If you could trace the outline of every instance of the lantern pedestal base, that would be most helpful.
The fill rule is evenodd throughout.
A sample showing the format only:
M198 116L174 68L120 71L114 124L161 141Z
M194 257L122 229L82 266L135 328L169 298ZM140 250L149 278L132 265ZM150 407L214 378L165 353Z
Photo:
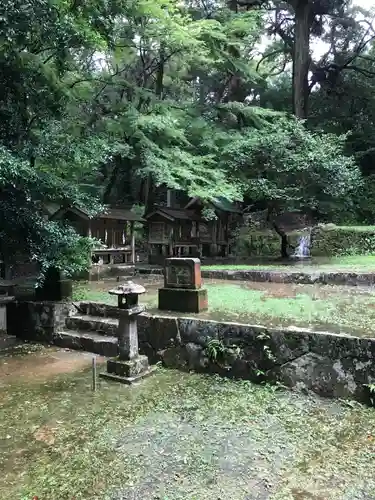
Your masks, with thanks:
M131 360L111 359L107 361L107 372L99 374L101 377L107 379L130 385L150 375L155 371L156 367L150 367L147 356L141 355Z

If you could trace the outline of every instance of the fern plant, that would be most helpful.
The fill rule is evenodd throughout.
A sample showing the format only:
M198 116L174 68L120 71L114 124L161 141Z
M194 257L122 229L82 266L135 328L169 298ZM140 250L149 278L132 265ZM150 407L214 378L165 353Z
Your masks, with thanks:
M369 394L369 398L371 405L371 406L375 407L375 383L372 383L368 384L364 384L364 387L367 388Z
M224 356L225 352L225 347L222 341L221 341L217 339L213 339L208 342L206 350L208 355L209 359L215 362L216 362Z

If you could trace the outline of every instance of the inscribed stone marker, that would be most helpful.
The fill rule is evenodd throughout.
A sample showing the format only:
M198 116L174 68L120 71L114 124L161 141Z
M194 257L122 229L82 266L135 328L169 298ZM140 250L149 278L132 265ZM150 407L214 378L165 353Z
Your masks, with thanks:
M202 284L201 277L200 260L197 258L170 258L165 260L165 272L164 287L167 288L192 289L200 289Z
M200 260L196 258L170 258L165 260L164 288L159 289L159 309L173 311L198 313L208 309L208 305L207 290L202 288Z

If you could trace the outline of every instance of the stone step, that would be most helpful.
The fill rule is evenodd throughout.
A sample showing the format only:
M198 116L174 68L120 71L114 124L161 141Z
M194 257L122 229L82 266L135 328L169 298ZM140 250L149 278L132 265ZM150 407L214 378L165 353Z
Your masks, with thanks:
M20 343L20 341L16 336L12 335L8 335L7 333L1 332L0 333L0 351L8 349Z
M87 315L83 314L84 315L75 315L67 317L65 321L66 326L68 330L79 331L91 331L99 333L103 335L116 336L117 334L118 320L112 318Z
M101 335L93 332L89 332L65 330L66 331L59 331L54 337L53 341L55 345L76 350L81 350L108 357L116 357L118 354L118 341L117 337L105 335Z
M117 306L110 305L97 302L92 302L82 301L74 303L74 304L79 314L99 317L112 318L119 318L119 310Z

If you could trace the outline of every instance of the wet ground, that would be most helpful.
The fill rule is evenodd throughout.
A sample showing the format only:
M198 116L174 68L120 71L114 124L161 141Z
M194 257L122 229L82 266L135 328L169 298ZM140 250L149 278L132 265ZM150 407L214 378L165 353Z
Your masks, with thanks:
M375 289L371 287L358 287L264 283L217 280L204 280L204 286L208 288L209 311L198 315L200 318L221 321L231 321L250 324L258 324L275 327L299 327L331 332L370 337L375 336ZM105 281L80 284L76 290L76 299L99 301L115 304L115 299L108 294L108 290L118 285L117 280L103 280ZM132 280L144 285L148 292L140 299L150 311L157 310L157 290L163 286L162 277L155 276L136 277Z
M61 374L73 373L91 366L93 354L88 353L84 353L57 348L53 347L46 349L42 346L34 344L21 344L10 349L5 353L0 354L0 388L6 387L15 381L25 383L32 383L47 380ZM98 364L105 362L104 358L96 356Z
M81 353L27 346L21 353L0 358L1 365L8 363L5 371L2 367L0 394L0 496L1 500L32 499L34 495L40 500L118 500L122 499L217 500L369 500L375 498L375 412L356 403L347 404L296 394L280 389L206 376L159 369L154 375L137 386L127 387L102 381L97 392L91 392L90 358Z

